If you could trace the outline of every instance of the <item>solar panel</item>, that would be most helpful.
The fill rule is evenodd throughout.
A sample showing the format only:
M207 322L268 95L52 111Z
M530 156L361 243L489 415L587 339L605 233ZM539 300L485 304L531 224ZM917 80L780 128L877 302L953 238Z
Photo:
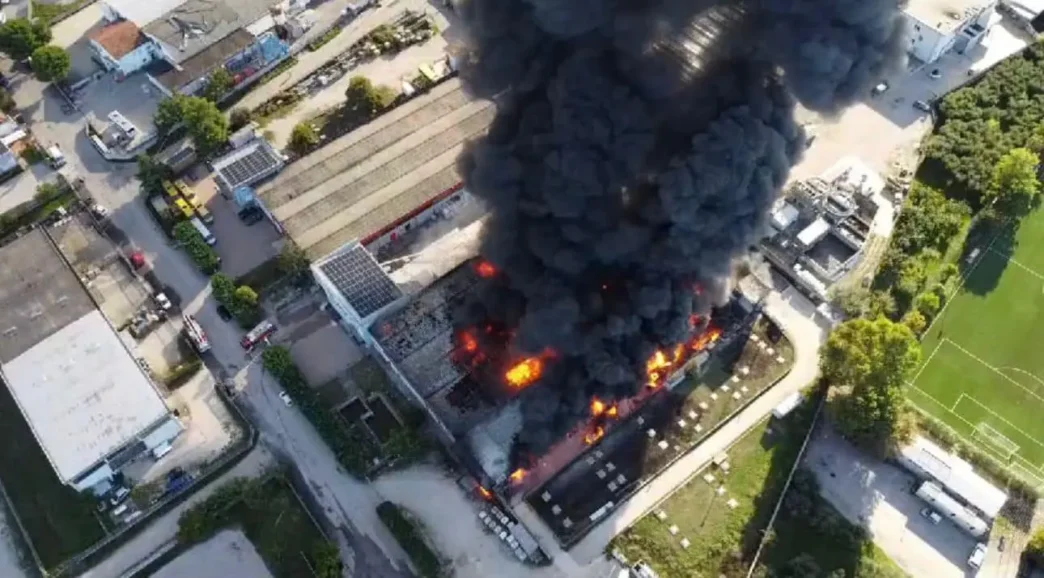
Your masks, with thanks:
M254 145L253 150L218 170L228 184L229 188L233 188L254 182L267 175L281 164L281 159L276 158L269 149L260 142Z
M372 256L362 245L357 245L328 260L320 266L321 271L326 275L360 316L364 318L393 302L402 296L401 290L387 275Z

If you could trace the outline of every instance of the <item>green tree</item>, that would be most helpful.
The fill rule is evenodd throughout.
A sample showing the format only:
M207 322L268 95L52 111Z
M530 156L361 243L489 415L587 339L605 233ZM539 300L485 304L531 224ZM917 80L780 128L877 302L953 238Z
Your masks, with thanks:
M343 563L341 560L339 551L336 545L328 541L323 541L317 545L312 553L316 574L320 578L341 578L343 571Z
M319 143L320 139L316 131L311 122L307 121L303 121L294 126L287 145L290 150L300 155L307 153L313 147Z
M902 318L901 323L905 325L916 335L921 335L927 327L927 320L924 314L915 309L907 312Z
M361 76L356 76L351 78L345 94L346 98L346 102L345 106L351 111L368 116L374 116L382 107L382 99L381 95L368 78Z
M163 192L162 181L172 179L172 172L168 166L158 161L153 157L147 154L143 154L138 157L138 166L137 177L141 181L143 189L149 194L157 194Z
M17 105L11 93L7 89L0 88L0 111L10 114L16 109Z
M1038 176L1038 169L1040 162L1038 154L1026 148L1015 148L1003 155L994 168L991 185L984 197L988 203L996 203L1003 212L1013 214L1022 214L1031 207L1033 201L1040 191L1040 182Z
M228 120L221 112L214 103L200 97L186 97L181 102L181 108L182 118L188 128L188 132L198 155L204 158L209 156L227 142L229 134L228 129Z
M71 69L71 59L66 49L51 45L46 45L38 48L32 52L31 65L36 77L43 82L51 82L66 79Z
M1044 529L1038 529L1031 537L1024 550L1026 554L1039 562L1044 560Z
M224 67L220 67L212 73L200 95L205 99L214 103L218 102L231 91L235 84L234 78Z
M249 286L243 285L236 288L233 297L235 303L240 306L246 308L257 308L259 305L259 298L256 292Z
M301 248L291 241L288 241L283 247L277 259L277 266L280 272L285 275L295 277L305 274L309 270L310 262L305 252Z
M942 305L940 297L935 292L927 292L917 296L913 306L918 312L922 313L925 317L930 319L936 316L940 310Z
M160 134L165 134L182 121L184 96L180 95L176 95L160 102L153 119L157 130Z
M842 323L831 334L821 351L821 373L832 387L830 409L840 430L855 444L877 455L884 455L892 442L900 441L910 434L908 417L905 413L905 400L902 389L920 361L920 345L909 327L880 317L875 320L857 319Z
M37 186L36 191L34 194L34 199L41 204L45 203L55 198L61 194L61 189L57 184L50 182L44 182Z
M236 287L232 278L223 273L216 273L211 278L212 294L217 301L228 306L233 300Z
M0 50L14 60L23 60L32 55L34 51L50 42L52 37L50 29L44 22L31 22L25 18L11 19L0 26Z
M238 107L240 108L234 108L230 113L230 125L229 129L232 131L236 131L245 126L252 120L252 113L249 109Z

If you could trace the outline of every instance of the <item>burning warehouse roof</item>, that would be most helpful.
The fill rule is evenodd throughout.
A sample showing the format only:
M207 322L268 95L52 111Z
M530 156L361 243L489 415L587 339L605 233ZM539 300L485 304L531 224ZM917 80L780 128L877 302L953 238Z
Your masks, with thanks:
M766 222L768 210L805 146L805 136L792 117L797 102L818 112L835 113L861 97L902 56L902 26L897 1L888 0L468 0L461 7L473 54L460 67L465 85L480 97L497 97L498 107L489 132L471 147L461 164L466 185L492 210L479 252L495 274L480 280L453 311L457 334L472 331L479 355L505 351L481 366L491 372L507 367L522 382L539 373L542 378L518 397L520 432L512 458L515 464L541 454L588 417L590 399L620 400L635 397L646 384L648 364L670 360L671 353L707 329L706 316L712 304L722 302L733 259L746 250Z

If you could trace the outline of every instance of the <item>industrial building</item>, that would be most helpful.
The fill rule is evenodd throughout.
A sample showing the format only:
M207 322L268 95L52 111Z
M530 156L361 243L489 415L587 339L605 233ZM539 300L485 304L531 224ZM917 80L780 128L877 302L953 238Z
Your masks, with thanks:
M275 178L258 189L257 197L290 237L313 259L325 256L354 241L363 240L421 207L453 193L462 179L457 166L458 158L464 150L467 142L484 134L495 113L494 105L488 101L474 100L464 92L459 79L451 78L420 95L290 165Z
M79 491L105 486L124 464L149 452L161 453L183 430L183 426L171 413L149 379L44 230L36 229L0 248L0 378L7 387L60 480Z
M854 268L862 257L864 246L870 234L878 206L874 197L885 186L876 174L857 166L851 166L829 180L822 178L814 178L794 184L775 205L771 214L771 232L760 243L761 253L798 287L817 301L825 300L830 287Z
M904 7L903 14L907 25L908 53L914 61L914 66L932 63L951 50L960 53L964 53L979 44L988 34L990 28L999 18L996 12L997 0L913 0Z
M912 442L899 450L897 457L899 463L923 480L931 481L972 509L985 520L994 520L1007 500L1007 494L976 473L971 465L957 456L945 450L922 436L916 436Z
M424 410L446 444L477 480L512 500L527 498L564 544L573 544L615 507L625 502L646 474L643 460L649 427L668 430L676 419L677 402L685 396L670 393L685 374L678 370L659 391L646 387L632 399L619 400L617 418L596 446L579 435L567 434L528 467L523 479L511 478L511 449L522 422L520 399L527 391L504 387L501 374L474 368L460 359L458 312L480 279L480 262L474 259L484 221L480 219L446 234L404 260L379 262L368 247L356 241L313 263L312 272L348 332L377 356L399 387ZM739 297L713 313L723 332L718 342L691 358L684 369L700 371L714 351L726 348L749 330L758 314L756 305ZM606 466L614 472L608 486L603 478ZM488 358L495 360L500 352L488 351Z

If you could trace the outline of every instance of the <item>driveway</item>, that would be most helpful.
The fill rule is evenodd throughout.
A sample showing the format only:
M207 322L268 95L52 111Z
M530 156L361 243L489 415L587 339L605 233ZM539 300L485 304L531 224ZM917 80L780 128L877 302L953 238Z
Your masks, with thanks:
M904 470L868 457L843 440L827 426L823 426L815 435L807 450L805 462L820 482L822 495L849 520L868 529L875 543L904 570L912 576L930 576L934 578L958 578L975 576L966 563L977 541L946 520L936 525L918 514L925 504L912 492L916 489L917 479Z

